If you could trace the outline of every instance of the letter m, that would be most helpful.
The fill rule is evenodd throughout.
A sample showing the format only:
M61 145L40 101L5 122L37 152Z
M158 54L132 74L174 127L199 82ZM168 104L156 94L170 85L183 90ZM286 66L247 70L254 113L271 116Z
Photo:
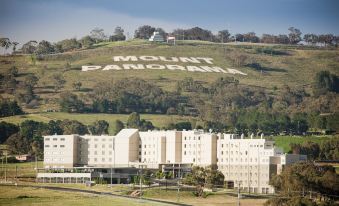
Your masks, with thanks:
M136 56L114 56L113 59L115 61L137 61L138 60Z

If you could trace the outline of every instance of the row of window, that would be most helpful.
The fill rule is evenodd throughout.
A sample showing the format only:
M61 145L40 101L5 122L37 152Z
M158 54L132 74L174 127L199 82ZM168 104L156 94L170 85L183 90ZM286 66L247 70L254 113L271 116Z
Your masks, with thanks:
M195 140L196 140L196 137L195 136L191 137L186 137L185 135L184 140L192 140L190 139ZM197 140L201 140L201 138L202 137L198 136Z
M57 148L59 146L57 145L47 145L46 143L45 147L48 148L53 146L53 148ZM64 145L59 145L60 148L64 148L66 146Z
M57 141L59 139L57 138L52 138L53 141ZM45 141L50 141L50 138L45 138ZM65 141L65 138L60 138L60 141Z
M103 158L101 158L101 162L106 162L107 159L108 162L112 162L112 158L107 158L109 159ZM94 161L92 162L98 162L98 158L93 158L93 160L90 158L88 158L88 162Z

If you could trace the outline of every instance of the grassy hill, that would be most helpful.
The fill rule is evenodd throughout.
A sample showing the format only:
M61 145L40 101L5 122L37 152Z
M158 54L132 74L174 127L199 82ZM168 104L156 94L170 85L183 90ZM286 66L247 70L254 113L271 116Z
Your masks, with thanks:
M190 76L203 84L208 84L223 76L228 77L234 77L239 80L240 84L250 87L264 87L268 92L279 89L286 84L292 87L303 87L310 92L310 86L316 73L323 70L328 70L333 73L339 75L339 49L324 49L283 45L232 43L225 44L197 41L178 41L177 45L157 44L142 40L134 40L121 42L105 42L95 45L93 49L82 50L44 56L33 63L30 55L0 57L0 72L4 72L14 65L19 69L19 81L24 79L27 74L33 73L39 78L39 82L34 91L40 98L40 106L35 109L24 108L25 112L32 113L45 111L49 109L59 109L58 101L60 92L69 91L86 96L98 82L121 80L119 79L137 77L157 85L167 91L173 91L178 81ZM163 70L117 70L104 71L100 70L81 72L81 65L100 65L115 64L111 58L118 55L126 56L131 55L139 56L146 55L173 57L209 57L213 58L214 65L223 68L233 68L248 74L247 76L230 74ZM67 82L59 92L53 91L52 74L62 74ZM233 53L246 56L246 65L235 67L230 59ZM81 82L83 88L79 91L75 91L72 85L75 82ZM260 65L260 69L256 69L250 66L252 62ZM3 94L4 98L14 98L15 95ZM181 65L193 65L188 63L175 63ZM150 62L130 62L135 63L147 64ZM167 62L151 62L164 64Z

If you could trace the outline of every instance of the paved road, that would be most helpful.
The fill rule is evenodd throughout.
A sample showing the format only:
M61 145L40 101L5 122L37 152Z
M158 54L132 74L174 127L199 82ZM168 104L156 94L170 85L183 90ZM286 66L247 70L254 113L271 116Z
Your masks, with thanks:
M135 201L140 201L140 203L148 203L160 205L165 205L163 206L170 205L187 206L191 206L188 204L178 203L160 200L159 200L144 198L141 199L137 197L133 197L125 195L120 195L107 192L102 192L86 190L73 188L56 187L50 186L46 186L28 185L17 185L17 187L26 187L41 188L45 189L61 191L68 192L78 192L92 194L99 195L116 197L124 199L127 199ZM0 184L1 185L11 186L15 186L16 185L10 184Z

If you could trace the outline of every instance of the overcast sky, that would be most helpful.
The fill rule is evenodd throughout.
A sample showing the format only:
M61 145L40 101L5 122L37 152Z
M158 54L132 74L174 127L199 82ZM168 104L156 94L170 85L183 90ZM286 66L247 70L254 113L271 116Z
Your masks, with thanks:
M30 40L47 40L53 42L72 37L80 38L88 33L95 27L103 28L107 34L112 34L116 26L121 26L125 29L127 36L132 37L136 28L145 24L163 28L167 31L171 31L176 28L187 28L198 26L216 32L223 29L227 29L233 34L253 31L260 35L264 33L276 34L281 33L288 33L288 27L293 26L300 29L304 33L328 33L339 34L339 0L234 0L230 1L226 0L143 0L58 0L0 0L0 36L9 38L13 41L24 43Z

